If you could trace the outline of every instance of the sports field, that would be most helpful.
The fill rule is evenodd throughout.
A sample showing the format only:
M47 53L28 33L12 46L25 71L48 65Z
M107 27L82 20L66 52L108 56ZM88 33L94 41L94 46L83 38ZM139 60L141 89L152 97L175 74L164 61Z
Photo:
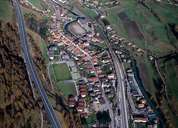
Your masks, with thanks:
M69 68L68 67L65 63L61 63L63 64L54 64L52 65L52 69L51 69L55 76L54 75L56 82L67 80L71 80L72 79Z
M50 69L51 73L51 76L53 80L55 83L55 88L60 92L61 92L67 99L68 95L73 94L71 95L76 95L76 91L74 83L73 83L71 75L70 70L67 65L68 64L62 63L60 64L55 64L51 65Z

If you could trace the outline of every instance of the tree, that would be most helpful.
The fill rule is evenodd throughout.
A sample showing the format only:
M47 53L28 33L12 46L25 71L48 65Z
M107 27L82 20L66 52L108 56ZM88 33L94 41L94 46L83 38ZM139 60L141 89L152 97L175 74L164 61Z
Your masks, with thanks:
M99 111L96 115L97 119L98 120L100 124L109 124L111 121L110 114L109 116L109 111L102 111L104 112Z

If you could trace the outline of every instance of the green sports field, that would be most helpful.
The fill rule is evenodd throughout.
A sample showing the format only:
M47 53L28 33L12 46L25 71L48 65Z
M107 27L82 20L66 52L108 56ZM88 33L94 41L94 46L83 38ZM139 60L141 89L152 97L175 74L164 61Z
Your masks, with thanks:
M54 64L52 65L52 69L51 69L55 76L54 76L57 82L59 81L70 80L72 79L69 68L68 67L66 64L62 63L63 64Z

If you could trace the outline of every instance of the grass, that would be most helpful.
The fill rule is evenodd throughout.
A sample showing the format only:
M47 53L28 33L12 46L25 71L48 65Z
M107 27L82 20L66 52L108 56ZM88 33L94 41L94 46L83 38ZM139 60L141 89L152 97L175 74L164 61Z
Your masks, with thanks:
M41 0L27 0L36 7L43 10L45 7L46 9L46 4Z
M155 95L157 91L154 85L153 79L157 79L157 74L155 72L155 70L154 70L152 65L147 58L148 57L146 57L142 58L143 59L139 58L137 59L138 65L138 69L139 67L141 77L146 90L151 93L154 98L155 99L156 99L156 95Z
M176 61L172 59L173 60L168 61L165 63L162 62L161 64L162 68L162 70L164 73L164 74L166 77L167 78L166 81L168 85L167 87L168 95L173 96L175 96L178 101L178 90L177 86L178 72L178 66L176 65Z
M106 18L111 24L120 35L124 37L127 37L127 33L126 30L125 30L123 25L121 21L118 17L117 12L118 12L118 8L112 8L108 10L107 9L108 16L107 14Z
M64 83L63 81L59 81L58 83L57 81L57 89L61 92L62 92L65 97L66 97L67 99L68 95L73 94L71 95L76 95L76 91L75 87L73 83Z
M0 0L0 20L7 21L13 20L12 19L12 17L13 13L12 8L9 1L7 0Z
M96 123L96 114L92 114L87 117L89 118L86 118L86 121L88 125L88 126L92 127L90 126Z
M168 121L167 120L168 123L174 125L172 126L176 126L176 128L178 127L178 121L177 123L178 117L174 115L176 114L174 113L171 111L170 112L170 108L166 103L166 101L164 101L162 106L161 107L163 111L163 113L167 116L165 116Z
M73 1L73 3L79 10L80 11L86 16L91 17L89 18L94 19L98 16L97 15L95 11L89 8L84 6L80 6L78 2L77 1Z
M161 19L164 23L178 23L178 15L174 14L178 12L178 8L175 6L170 5L168 4L164 4L161 2L158 4L157 4L153 1L148 2L150 3L146 3L151 7L152 7L153 10L158 14L159 14L159 15Z
M40 20L42 20L44 16L39 13L38 12L26 7L22 7L24 16L28 18L32 16L32 15L36 17L34 18L39 21Z
M95 13L93 10L92 10L86 7L82 8L81 7L82 12L88 16L89 17L93 19L96 17L97 17L96 11Z
M53 64L52 66L56 80L56 82L67 80L71 80L72 79L69 68L68 68L67 64L61 63L63 64Z
M47 64L49 60L48 58L47 51L47 46L45 41L35 32L30 29L27 29L27 31L32 37L35 41L35 42L39 43L37 44L41 51L42 55L42 56Z
M47 54L47 46L44 40L41 40L40 45L40 49L42 53L42 55L46 63L48 63L49 59L48 55Z

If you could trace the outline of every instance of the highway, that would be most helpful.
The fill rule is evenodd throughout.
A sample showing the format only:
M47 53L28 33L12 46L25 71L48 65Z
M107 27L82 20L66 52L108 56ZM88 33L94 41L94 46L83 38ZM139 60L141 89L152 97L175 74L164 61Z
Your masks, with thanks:
M25 29L24 17L23 16L22 11L21 11L19 2L17 0L13 0L13 3L16 13L18 25L20 38L21 46L23 54L24 61L26 66L26 69L29 75L29 79L33 82L41 98L46 112L50 122L53 128L62 128L60 123L57 118L51 105L48 100L47 94L46 93L43 87L41 80L39 79L37 71L35 66L34 65L31 55L30 55L28 43L26 30Z

